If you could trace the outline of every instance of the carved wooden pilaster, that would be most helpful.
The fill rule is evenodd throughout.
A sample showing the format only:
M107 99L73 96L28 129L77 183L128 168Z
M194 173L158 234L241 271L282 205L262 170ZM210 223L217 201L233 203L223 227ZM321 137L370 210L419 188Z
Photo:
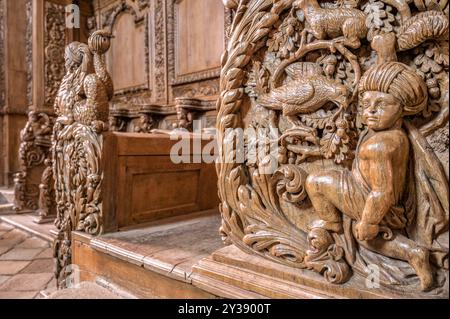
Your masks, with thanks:
M45 10L45 16L44 21L45 25L44 48L45 61L44 66L44 79L45 95L44 106L47 108L52 108L60 82L64 74L64 47L66 43L65 24L65 6L51 2L46 1L44 6Z
M26 55L27 77L27 96L28 106L31 106L33 103L33 64L32 66L33 60L33 7L32 0L28 0L26 4L27 27L26 28Z
M5 0L0 0L0 110L4 107L5 103L5 71L4 67L5 55L5 13L4 4Z
M63 49L66 41L65 16L65 5L59 4L47 1L37 2L27 1L26 6L27 21L26 32L26 59L28 84L27 89L27 98L28 104L32 110L29 114L27 123L21 134L21 145L19 153L21 164L20 172L16 173L14 180L15 184L15 204L14 209L19 212L39 209L41 213L48 208L39 206L40 200L40 193L41 175L45 168L44 161L49 158L50 139L53 122L51 111L56 93L64 72L64 53ZM40 33L40 38L34 37L33 34ZM52 218L52 213L48 211L48 219ZM45 131L45 139L43 135L42 131ZM33 16L35 20L33 25Z
M17 140L21 129L26 121L27 105L26 93L27 89L26 67L26 63L18 63L21 61L25 62L26 56L26 47L27 43L26 30L29 21L27 16L26 7L29 0L5 1L0 1L0 106L0 186L12 187L14 175L20 168L20 164L17 155L19 144Z

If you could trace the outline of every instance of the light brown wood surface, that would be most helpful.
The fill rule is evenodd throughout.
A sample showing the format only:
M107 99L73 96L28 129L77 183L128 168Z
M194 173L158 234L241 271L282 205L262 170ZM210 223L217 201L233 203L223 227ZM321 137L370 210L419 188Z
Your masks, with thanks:
M106 231L168 217L215 208L218 202L216 183L217 179L213 164L197 163L187 163L177 164L173 163L170 157L170 151L177 141L171 140L168 135L119 133L111 133L106 136L105 145L105 159L104 206ZM199 141L203 145L207 144L207 140ZM192 138L188 143L193 143Z

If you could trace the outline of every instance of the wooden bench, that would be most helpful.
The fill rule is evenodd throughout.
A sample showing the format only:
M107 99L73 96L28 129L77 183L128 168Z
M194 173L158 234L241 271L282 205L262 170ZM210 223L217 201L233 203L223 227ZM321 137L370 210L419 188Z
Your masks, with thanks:
M103 216L104 232L114 232L121 228L136 225L161 219L206 210L218 207L217 180L214 164L198 163L173 163L170 156L171 149L179 141L170 139L170 135L164 134L120 133L113 132L105 135L103 154L104 167L103 196ZM199 143L202 147L211 141L188 133L191 151L194 143Z

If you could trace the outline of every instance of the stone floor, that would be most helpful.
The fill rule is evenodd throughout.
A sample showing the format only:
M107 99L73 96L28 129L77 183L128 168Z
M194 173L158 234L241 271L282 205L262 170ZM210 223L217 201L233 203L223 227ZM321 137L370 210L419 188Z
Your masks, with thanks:
M52 253L49 242L45 241L13 227L5 223L0 223L0 299L22 299L43 298L56 290L56 282L54 278L54 262L52 258Z

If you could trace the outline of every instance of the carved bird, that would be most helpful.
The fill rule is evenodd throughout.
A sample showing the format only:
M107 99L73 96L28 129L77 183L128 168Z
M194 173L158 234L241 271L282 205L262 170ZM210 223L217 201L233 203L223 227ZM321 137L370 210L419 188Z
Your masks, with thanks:
M304 126L299 120L297 114L305 114L314 112L323 107L326 103L331 102L335 103L339 108L338 112L334 115L335 119L342 111L346 109L349 103L349 91L347 87L324 75L323 70L318 64L305 62L300 62L292 65L286 69L287 74L292 78L292 81L280 87L271 90L266 94L260 95L256 101L259 105L272 110L281 110L283 115L296 127L300 127L312 132L311 128Z

